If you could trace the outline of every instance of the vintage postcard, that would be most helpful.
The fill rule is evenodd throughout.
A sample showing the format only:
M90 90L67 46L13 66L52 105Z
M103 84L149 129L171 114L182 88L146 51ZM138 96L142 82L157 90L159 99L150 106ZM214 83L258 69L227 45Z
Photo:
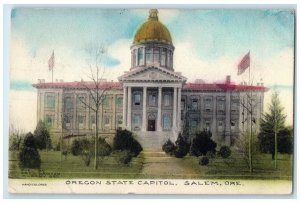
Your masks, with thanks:
M293 194L294 112L294 68L295 12L294 8L186 9L162 9L156 8L142 9L66 7L15 7L11 9L10 51L9 128L8 189L10 193L87 194L283 194Z

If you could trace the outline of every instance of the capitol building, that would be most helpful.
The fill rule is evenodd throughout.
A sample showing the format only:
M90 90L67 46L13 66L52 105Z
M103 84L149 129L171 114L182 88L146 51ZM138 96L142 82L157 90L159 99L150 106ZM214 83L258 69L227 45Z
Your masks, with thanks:
M101 81L100 89L106 90L105 97L99 110L98 118L100 135L110 139L114 136L116 129L120 128L132 131L144 148L160 149L164 142L168 139L175 141L180 132L189 142L197 132L206 129L212 133L212 138L220 145L233 145L241 132L249 128L251 121L255 131L263 111L265 88L261 82L256 85L236 84L231 81L230 76L225 77L222 83L206 83L200 79L190 84L183 73L177 72L173 64L173 56L175 49L171 34L165 25L159 21L159 17L157 9L151 9L147 21L137 30L130 48L131 54L131 67L128 67L128 71L118 77L118 82ZM81 102L92 103L87 86L92 87L93 83L85 81L75 82L59 82L47 83L40 79L39 83L33 85L37 90L37 121L42 120L49 127L53 143L58 142L61 134L66 142L76 138L94 135L95 130L95 112ZM250 114L247 110L250 91L251 98L254 102L250 121Z

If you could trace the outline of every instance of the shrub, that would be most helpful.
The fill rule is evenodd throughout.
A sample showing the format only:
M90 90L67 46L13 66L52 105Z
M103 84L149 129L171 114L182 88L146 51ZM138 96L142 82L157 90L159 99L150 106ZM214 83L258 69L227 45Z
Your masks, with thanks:
M223 158L227 158L231 155L231 151L229 147L227 146L221 146L220 150L219 151L220 156Z
M30 168L35 169L40 168L41 162L40 156L38 151L36 145L34 137L32 133L27 133L24 139L24 141L19 154L19 162L20 168Z
M172 140L169 139L163 144L162 149L165 153L166 153L170 155L173 155L176 148L174 143L170 141Z
M197 156L205 155L210 151L213 153L215 153L217 144L211 139L212 134L211 133L210 131L205 130L196 134L195 138L192 140L191 149L191 154Z
M122 164L123 164L127 165L132 159L133 155L129 150L125 150L121 151L122 150L117 150L119 151L115 151L114 154L115 158L117 163Z
M36 141L37 147L38 148L42 150L43 149L47 149L47 150L52 148L51 139L50 140L50 135L47 128L46 127L45 123L41 121L39 121L34 132L34 136Z
M71 147L71 151L72 155L77 156L81 154L82 149L81 144L79 140L75 139L76 140L73 140Z
M212 151L208 151L206 155L207 157L212 159L215 158L216 154L216 153Z
M113 149L116 150L128 150L133 153L133 156L137 156L142 150L142 147L138 141L133 138L132 132L131 132L127 130L117 130L116 136L114 137L113 144Z
M181 134L180 133L175 143L176 144L176 148L174 152L175 157L180 158L184 157L189 151L189 144L186 142Z
M204 166L209 164L209 160L208 157L204 156L205 157L200 158L199 163L200 165Z
M110 145L107 143L105 139L101 138L99 138L98 143L98 151L97 155L100 156L107 156L111 153L112 149Z

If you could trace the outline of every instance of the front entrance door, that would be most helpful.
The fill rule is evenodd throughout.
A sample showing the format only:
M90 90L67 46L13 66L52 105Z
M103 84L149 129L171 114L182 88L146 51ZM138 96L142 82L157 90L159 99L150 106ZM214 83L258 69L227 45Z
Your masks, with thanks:
M148 120L148 131L155 131L155 122L156 124L155 120Z

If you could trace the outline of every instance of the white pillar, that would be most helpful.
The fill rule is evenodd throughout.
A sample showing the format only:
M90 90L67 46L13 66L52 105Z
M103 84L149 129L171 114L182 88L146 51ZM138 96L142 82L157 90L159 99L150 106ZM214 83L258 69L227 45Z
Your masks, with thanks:
M177 112L177 119L178 131L181 131L181 88L178 88L178 96L177 107L178 105Z
M127 87L125 86L123 86L123 128L126 128L127 124L126 122L127 118L126 112L128 111L126 111L127 107L126 109L127 105Z
M147 87L143 87L143 111L142 126L142 131L147 131L146 127L147 125L147 115L146 111L147 97Z
M157 131L162 131L162 127L161 122L162 118L161 120L161 116L162 110L161 112L162 108L162 87L158 87L158 107L157 122Z
M173 102L173 123L172 127L174 134L177 130L176 126L177 118L177 110L176 112L177 108L177 89L178 88L174 87Z
M231 95L229 90L227 90L226 93L226 112L225 129L225 144L229 146L230 144L231 127L231 117L230 112L231 100L230 95ZM248 120L250 120L249 118Z
M128 87L128 107L127 111L128 109L127 118L127 126L128 130L131 130L131 113L132 97L132 92L131 87Z

